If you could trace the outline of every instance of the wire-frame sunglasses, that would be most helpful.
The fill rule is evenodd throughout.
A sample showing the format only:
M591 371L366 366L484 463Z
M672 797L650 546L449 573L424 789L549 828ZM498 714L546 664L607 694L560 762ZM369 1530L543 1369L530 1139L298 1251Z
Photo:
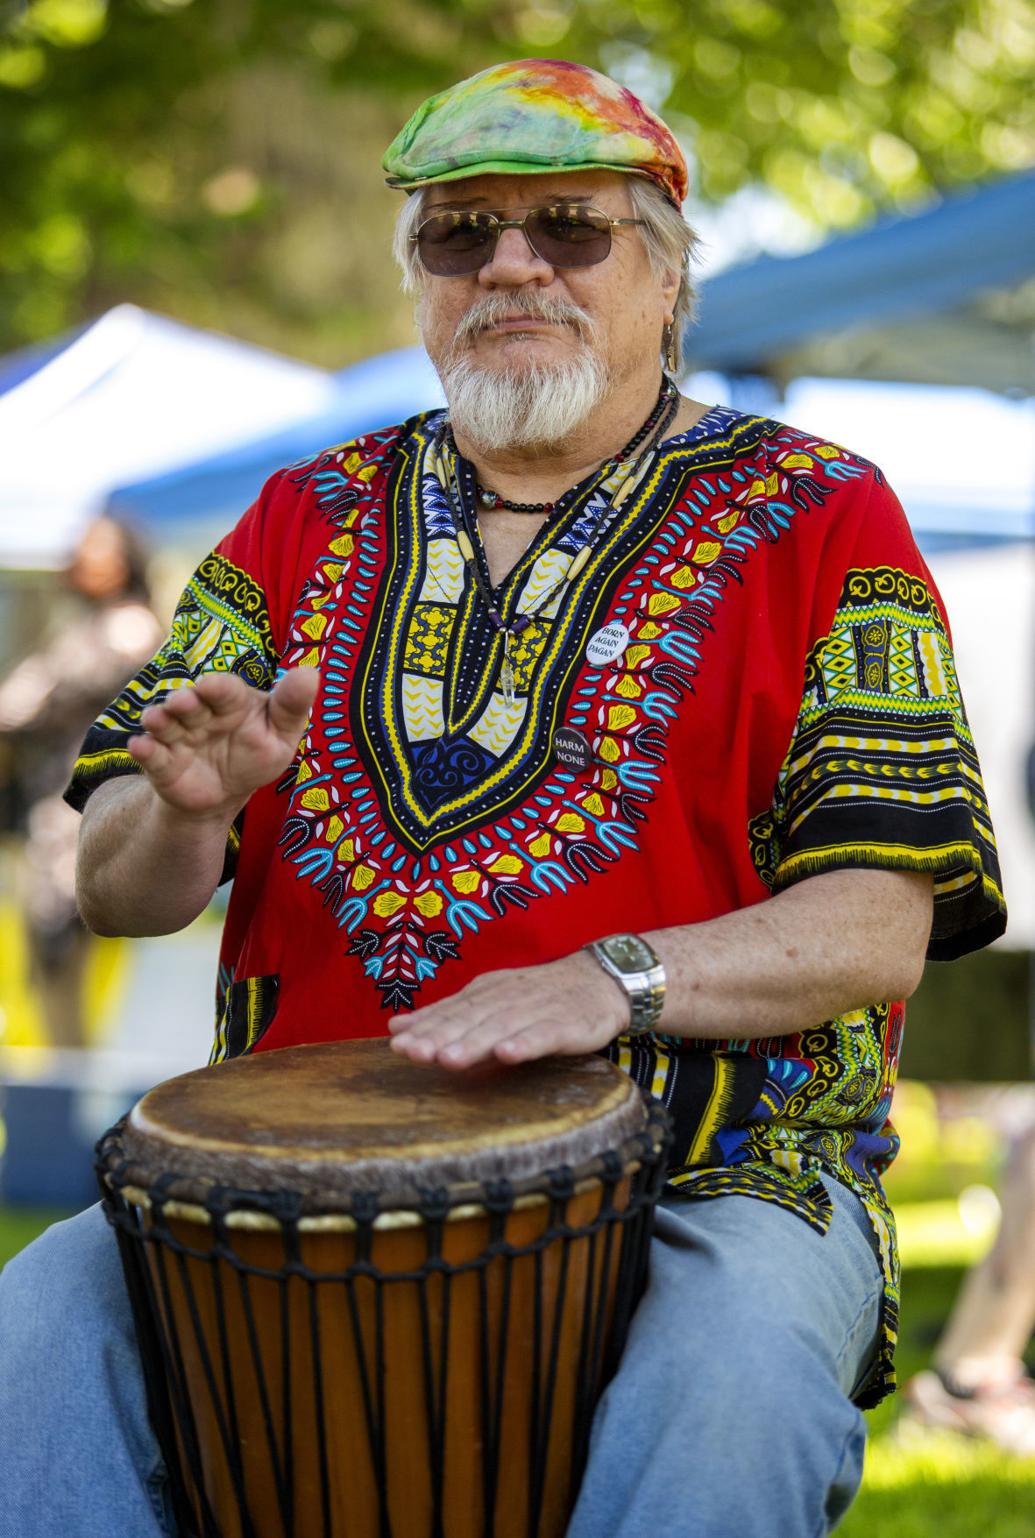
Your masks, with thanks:
M605 261L611 250L613 226L642 225L640 218L612 218L596 208L581 204L558 204L532 208L520 219L501 219L496 213L474 210L443 210L426 218L411 237L425 271L434 276L459 276L475 272L492 259L502 230L510 228L521 229L532 251L551 266L563 268L586 267Z

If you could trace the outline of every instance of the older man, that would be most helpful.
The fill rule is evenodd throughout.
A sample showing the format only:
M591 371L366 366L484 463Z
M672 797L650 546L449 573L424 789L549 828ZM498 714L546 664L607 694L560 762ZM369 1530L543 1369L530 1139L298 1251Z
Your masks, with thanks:
M80 863L81 911L100 933L158 934L189 923L233 866L214 1058L302 1042L390 1033L399 1053L452 1067L602 1051L671 1108L677 1133L669 1190L657 1220L650 1281L622 1363L597 1412L588 1469L569 1531L575 1537L807 1538L827 1531L849 1502L861 1475L864 1406L889 1389L897 1303L893 1229L878 1177L898 1146L888 1119L905 997L929 954L945 958L992 939L1003 927L994 845L937 595L881 472L844 449L770 421L682 399L670 379L690 304L685 164L671 133L631 94L582 66L533 59L492 68L424 104L387 152L388 181L408 192L396 243L449 408L363 437L279 473L190 582L166 645L93 727L69 794L84 810ZM5 1277L4 1408L34 1428L3 1464L5 1499L23 1534L156 1533L168 1522L110 1242L95 1211L44 1237Z

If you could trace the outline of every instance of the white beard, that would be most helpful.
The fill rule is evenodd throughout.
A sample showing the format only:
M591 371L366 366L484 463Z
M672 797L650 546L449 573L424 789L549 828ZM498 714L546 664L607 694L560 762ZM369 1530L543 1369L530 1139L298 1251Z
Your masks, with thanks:
M609 368L595 349L596 329L590 317L577 305L528 289L506 294L486 295L463 316L450 350L438 366L453 426L481 452L492 453L517 449L551 448L570 439L605 399L612 382ZM570 327L578 342L572 356L553 363L532 362L524 367L491 369L473 364L466 346L481 330L518 311Z
M605 399L610 383L609 372L601 359L587 348L581 348L572 359L554 363L532 363L518 371L485 369L465 357L442 366L442 381L453 427L483 452L492 453L516 449L551 448L570 439Z

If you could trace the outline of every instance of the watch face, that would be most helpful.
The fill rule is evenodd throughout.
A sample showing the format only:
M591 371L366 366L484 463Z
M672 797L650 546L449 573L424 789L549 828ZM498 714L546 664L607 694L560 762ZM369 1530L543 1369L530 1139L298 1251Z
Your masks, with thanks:
M630 934L611 937L602 942L602 947L611 961L623 972L642 972L654 965L654 957L648 946L638 936Z

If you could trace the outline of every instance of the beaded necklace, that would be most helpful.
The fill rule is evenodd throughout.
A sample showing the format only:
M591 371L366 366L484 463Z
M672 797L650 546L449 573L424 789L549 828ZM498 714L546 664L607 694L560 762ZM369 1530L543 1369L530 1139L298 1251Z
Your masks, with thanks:
M500 689L507 708L515 703L515 677L510 652L511 644L565 586L570 585L587 564L605 519L598 517L588 538L577 550L564 574L525 611L506 622L494 594L482 577L473 541L463 525L463 501L456 466L458 456L445 418L439 432L436 457L443 471L444 488L457 544L492 626L503 638L503 656L500 672ZM555 510L584 491L619 476L608 500L610 509L617 509L637 485L655 444L664 437L679 408L679 393L666 376L651 416L620 454L604 464L555 503ZM446 452L447 442L453 453Z
M667 376L663 376L662 384L655 404L650 414L638 430L616 457L594 472L588 479L603 478L618 465L626 461L655 429L677 392L673 383ZM476 481L476 489L479 502L484 509L498 509L530 514L559 514L586 484L585 480L556 500L533 504L520 503L503 498L499 493L483 487ZM456 450L450 436L450 447Z

